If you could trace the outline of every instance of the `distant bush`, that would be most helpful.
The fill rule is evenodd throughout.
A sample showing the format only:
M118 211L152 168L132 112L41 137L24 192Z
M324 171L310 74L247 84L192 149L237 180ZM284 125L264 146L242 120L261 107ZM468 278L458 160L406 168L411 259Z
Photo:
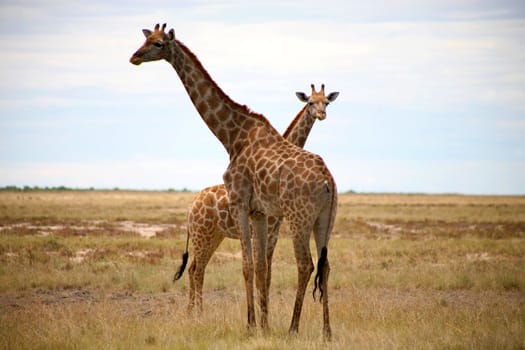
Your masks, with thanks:
M85 188L74 188L63 186L55 186L51 187L47 186L46 187L32 186L26 186L20 187L13 185L7 185L9 186L0 187L0 192L28 192L51 191L113 191L136 191L132 189L122 189L118 187L114 187L110 189L105 189L101 188L97 189L93 187ZM177 189L169 188L165 190L158 190L158 192L180 192L184 193L193 191L185 187L181 189ZM157 192L155 189L153 192Z
M11 185L9 186L0 187L0 191L24 192L34 191L32 192L41 191L71 191L78 190L83 191L94 190L93 186L88 189L79 189L71 188L64 186L49 187L29 186L18 187L18 186Z
M22 189L17 187L18 186L6 186L1 188L0 189L2 191L22 191Z

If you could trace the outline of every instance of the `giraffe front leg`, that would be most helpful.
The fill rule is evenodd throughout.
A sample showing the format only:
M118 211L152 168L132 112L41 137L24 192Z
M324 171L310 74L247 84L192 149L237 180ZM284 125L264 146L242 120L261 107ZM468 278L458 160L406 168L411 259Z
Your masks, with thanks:
M260 323L263 330L268 330L268 287L267 280L268 268L267 255L268 233L268 225L267 218L263 213L257 212L250 216L253 230L254 249L255 271L256 286L258 294L258 302L260 313Z
M253 283L254 277L254 268L252 252L251 232L247 213L238 207L232 205L230 209L232 216L236 222L240 233L241 246L242 250L242 261L243 273L245 284L247 304L247 315L248 327L251 331L255 330L256 326L254 294L254 287Z
M267 274L266 278L267 282L267 294L268 292L267 300L268 304L270 303L269 296L269 292L271 284L272 270L272 263L273 255L276 245L278 239L279 231L282 222L282 218L274 217L268 217L268 232L267 255Z
M246 295L247 303L247 317L248 327L251 331L255 330L256 326L255 310L254 295L254 290L253 281L254 277L253 264L251 253L251 249L246 247L245 244L241 244L243 253L243 274L245 282ZM248 250L250 253L247 253Z

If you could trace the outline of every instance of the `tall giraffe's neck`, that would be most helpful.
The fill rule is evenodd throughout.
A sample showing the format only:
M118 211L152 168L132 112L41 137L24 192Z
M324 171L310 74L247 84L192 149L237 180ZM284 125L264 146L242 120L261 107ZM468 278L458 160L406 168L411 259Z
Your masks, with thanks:
M283 134L284 138L293 144L299 147L303 148L305 143L312 128L315 122L316 118L310 112L309 114L308 105L305 105L303 108L294 119Z
M246 106L236 103L223 92L213 80L197 58L187 47L178 40L174 40L170 46L171 53L169 61L178 74L194 105L204 121L209 128L225 147L231 158L244 147L245 143L249 138L249 133L256 129L274 137L280 138L279 134L271 125L265 117L250 111Z

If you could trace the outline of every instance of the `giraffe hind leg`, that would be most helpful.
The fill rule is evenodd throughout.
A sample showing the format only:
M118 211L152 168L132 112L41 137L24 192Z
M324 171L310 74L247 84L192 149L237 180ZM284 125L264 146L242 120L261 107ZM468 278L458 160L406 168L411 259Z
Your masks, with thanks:
M330 269L328 258L328 251L327 247L331 230L333 226L333 218L335 214L334 210L335 206L328 206L323 211L315 223L313 228L314 238L316 243L318 258L317 270L314 282L314 288L313 295L315 301L316 294L316 290L319 289L320 295L320 302L322 302L323 308L323 333L326 340L331 340L331 330L329 318L328 289L328 281Z
M289 330L289 334L297 334L299 326L303 303L306 290L309 281L312 273L314 270L309 244L309 234L302 234L294 231L293 238L294 252L297 264L298 274L298 282L292 319Z
M327 283L328 285L328 279L330 271L330 266L327 258L322 268L322 274L323 278L321 283L323 287L322 301L323 305L323 333L325 340L331 340L332 335L330 323L329 318L328 292Z
M194 244L194 246L200 246L195 251L194 264L194 268L190 270L191 278L193 281L193 286L190 285L190 292L193 291L194 299L194 303L197 307L199 311L202 311L203 304L202 300L205 271L208 264L213 254L225 237L215 232L213 236L205 236L208 240L204 243Z

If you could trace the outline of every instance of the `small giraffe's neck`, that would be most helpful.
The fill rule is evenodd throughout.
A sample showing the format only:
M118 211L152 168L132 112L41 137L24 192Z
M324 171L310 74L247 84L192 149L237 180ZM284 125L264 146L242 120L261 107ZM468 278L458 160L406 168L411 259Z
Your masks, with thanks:
M249 138L248 134L255 129L262 131L273 138L280 137L279 133L273 128L265 117L250 111L246 106L238 104L229 98L216 84L194 54L183 44L177 40L173 40L170 45L170 56L169 61L178 74L195 107L209 128L225 147L231 158L241 150Z
M311 113L309 111L308 105L305 105L291 123L286 130L283 135L284 138L293 144L299 147L303 148L305 143L312 128L316 120L315 116Z

